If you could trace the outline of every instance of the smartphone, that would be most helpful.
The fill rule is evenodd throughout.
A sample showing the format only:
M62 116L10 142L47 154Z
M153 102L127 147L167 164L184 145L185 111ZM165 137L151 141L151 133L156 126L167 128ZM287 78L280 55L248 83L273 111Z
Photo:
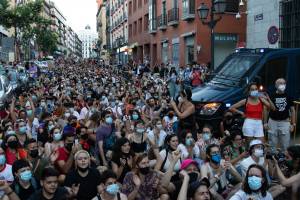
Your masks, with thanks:
M75 145L78 145L79 143L78 139L75 139Z

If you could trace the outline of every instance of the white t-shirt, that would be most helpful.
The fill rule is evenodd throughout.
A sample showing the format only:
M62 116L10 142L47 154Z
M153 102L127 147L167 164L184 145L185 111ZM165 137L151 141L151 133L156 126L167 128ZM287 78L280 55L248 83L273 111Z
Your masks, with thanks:
M0 176L4 177L7 182L12 183L14 181L14 177L12 173L12 166L8 164L6 164L5 168L1 171L0 172Z
M160 130L159 136L156 144L157 146L158 144L158 148L159 147L163 146L165 138L166 138L167 134L164 130ZM154 131L152 130L151 130L147 132L148 134L148 138L152 141L156 140L155 139Z
M185 159L187 158L189 154L187 149L185 145L181 144L179 144L178 146L178 150L179 148L181 152L183 158ZM193 155L197 158L201 157L200 156L200 148L196 145L194 145L193 150Z
M182 160L184 159L182 158L178 160L174 167L174 171L177 172L180 170ZM170 166L170 162L168 158L167 158L165 163L163 167L162 165L164 171L167 171ZM165 149L161 151L160 154L161 157L163 161L165 160L166 156L166 151ZM172 153L171 152L170 152L169 151L167 156L170 156L168 155Z
M272 195L268 192L267 193L265 197L264 197L259 193L254 193L250 195L245 193L243 190L240 190L234 194L235 195L231 197L230 200L246 200L250 199L261 200L273 200L273 199Z
M79 120L80 120L86 119L87 115L88 117L89 111L86 107L83 107L80 112Z
M39 122L38 118L34 118L32 124L31 128L28 122L26 125L27 129L27 133L28 133L30 134L32 138L37 139L37 131L39 127Z
M249 157L242 160L240 164L242 171L242 176L245 177L246 175L246 173L250 165L255 164L257 164L263 166L265 159L264 161L264 157L259 158L259 162L257 163L253 160L251 156L249 156Z
M171 118L170 120L169 116L166 116L162 119L165 121L166 125L166 131L168 132L172 132L173 130L173 123L177 122L178 120L177 116L173 116L172 120Z

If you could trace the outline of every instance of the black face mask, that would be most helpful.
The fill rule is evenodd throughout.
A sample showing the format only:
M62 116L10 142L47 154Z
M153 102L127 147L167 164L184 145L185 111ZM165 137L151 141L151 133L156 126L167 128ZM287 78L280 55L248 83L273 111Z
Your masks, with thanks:
M34 158L38 157L39 154L38 149L35 149L30 151L30 155L33 159Z
M150 167L145 167L143 168L139 168L140 173L144 175L147 175L150 171Z
M72 151L73 143L66 143L65 146L65 147L70 153Z
M86 140L90 137L89 136L88 134L83 134L82 136L81 134L81 139Z
M16 141L9 141L8 143L8 147L12 149L16 149L18 146L18 142Z
M82 168L78 166L77 165L77 169L81 172L83 173L89 170L89 167L83 168Z
M198 173L194 172L192 172L188 174L190 178L189 183L191 183L198 180Z

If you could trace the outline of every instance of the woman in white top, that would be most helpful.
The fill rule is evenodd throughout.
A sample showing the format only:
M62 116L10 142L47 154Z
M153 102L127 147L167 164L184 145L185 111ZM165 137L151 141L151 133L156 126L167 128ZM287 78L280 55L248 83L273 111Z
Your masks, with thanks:
M273 200L273 199L272 195L268 192L267 193L268 185L267 177L265 169L261 166L256 164L253 164L248 168L242 189L240 190L231 197L230 200L247 200L251 199L256 200Z
M182 138L182 142L178 147L181 152L184 159L188 159L187 158L193 159L200 158L200 147L195 144L195 140L193 137L192 133L187 131L182 131L181 134Z
M170 164L173 158L172 157L172 152L178 150L178 144L179 144L177 135L173 134L172 135L168 135L165 140L166 148L161 151L160 150L160 155L162 159L163 163L162 162L161 171L165 173L170 166ZM176 163L174 169L175 172L178 172L180 169L182 159L183 160L182 156Z

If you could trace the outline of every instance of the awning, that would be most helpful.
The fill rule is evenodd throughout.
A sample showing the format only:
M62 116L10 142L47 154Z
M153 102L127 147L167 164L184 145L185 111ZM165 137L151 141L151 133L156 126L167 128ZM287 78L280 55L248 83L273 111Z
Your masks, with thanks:
M185 33L180 36L182 37L187 37L195 35L195 31L193 31L191 32Z

